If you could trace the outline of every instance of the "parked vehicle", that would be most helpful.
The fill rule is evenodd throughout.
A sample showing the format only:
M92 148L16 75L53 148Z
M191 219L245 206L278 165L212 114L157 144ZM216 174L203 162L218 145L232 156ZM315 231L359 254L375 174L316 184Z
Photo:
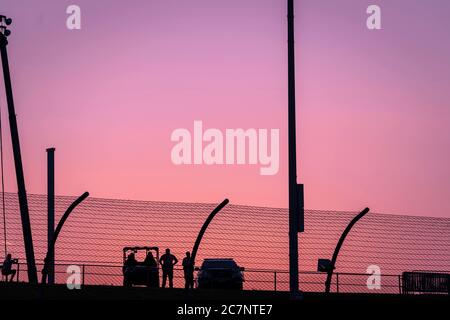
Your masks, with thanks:
M450 273L442 273L426 271L415 271L411 272L402 272L402 292L405 294L423 293L428 294L435 294L437 293L450 295Z
M234 289L241 290L243 289L244 275L244 268L238 266L236 262L230 258L225 259L205 259L200 268L195 268L198 272L197 277L197 285L199 289L205 288Z
M123 275L124 277L123 282L124 286L142 285L158 288L159 286L159 247L125 247L123 250ZM138 261L135 256L140 253L144 253L142 261Z

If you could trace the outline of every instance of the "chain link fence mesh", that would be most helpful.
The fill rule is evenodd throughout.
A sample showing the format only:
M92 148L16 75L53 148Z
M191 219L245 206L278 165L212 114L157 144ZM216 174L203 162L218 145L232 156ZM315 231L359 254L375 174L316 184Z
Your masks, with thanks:
M63 284L67 278L66 267L72 264L84 266L84 284L122 285L122 249L126 246L158 246L161 252L168 247L181 261L185 251L191 250L201 226L216 204L200 203L186 203L88 198L75 209L65 224L56 244L56 281ZM450 271L450 219L440 218L370 213L357 223L346 239L338 259L331 289L335 292L360 292L399 293L399 276L405 271L423 270L437 272ZM246 270L244 289L253 290L288 290L288 209L247 206L230 204L223 209L211 223L202 241L196 261L198 266L204 258L232 258ZM335 246L341 234L356 212L305 210L305 232L299 235L300 277L301 290L319 292L324 290L325 274L316 272L318 258L331 258ZM20 260L20 281L26 281L26 266L17 194L5 193L7 241L8 252ZM28 195L36 259L41 264L46 253L47 239L47 195ZM372 265L379 266L382 276L380 290L370 290L367 286L367 268ZM56 196L56 223L76 197ZM183 287L183 272L177 268L174 281L176 287ZM0 248L5 245L2 237Z

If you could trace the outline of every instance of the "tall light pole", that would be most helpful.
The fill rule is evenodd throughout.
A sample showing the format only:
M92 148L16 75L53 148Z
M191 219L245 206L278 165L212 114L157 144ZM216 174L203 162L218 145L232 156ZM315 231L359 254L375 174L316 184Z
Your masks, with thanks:
M296 142L296 106L295 83L295 58L294 35L294 0L287 0L287 7L288 35L288 147L289 201L289 284L291 295L296 296L299 292L299 276L298 253L298 232L302 232L304 228L303 219L304 214L303 203L303 185L297 184L297 165Z
M15 165L18 193L23 235L27 265L28 279L30 283L38 283L33 244L28 205L25 184L22 162L18 130L12 91L7 50L7 46L8 42L7 38L10 34L10 31L6 27L11 24L12 20L4 16L0 16L0 52L1 56L7 102L12 143Z

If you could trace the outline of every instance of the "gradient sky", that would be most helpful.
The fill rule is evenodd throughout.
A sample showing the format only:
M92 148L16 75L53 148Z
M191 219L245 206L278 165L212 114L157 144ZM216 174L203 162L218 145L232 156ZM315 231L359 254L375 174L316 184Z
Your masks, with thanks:
M135 0L126 2L99 0L41 0L1 0L0 12L14 19L8 46L28 193L46 193L46 147L56 147L57 194L78 195L87 189L93 196L153 200L217 202L228 196L232 203L287 207L287 85L286 0ZM450 40L450 2L446 0L322 0L296 0L296 21L299 181L305 184L305 207L313 209L357 210L369 205L372 211L450 217ZM193 120L202 120L205 128L279 128L281 132L281 164L276 176L259 176L259 166L174 166L170 158L172 130L179 128L192 129ZM16 191L3 81L0 98L5 141L6 191ZM370 31L366 28L366 7L377 3L382 9L382 30ZM66 28L66 6L78 4L82 11L82 31L71 31Z

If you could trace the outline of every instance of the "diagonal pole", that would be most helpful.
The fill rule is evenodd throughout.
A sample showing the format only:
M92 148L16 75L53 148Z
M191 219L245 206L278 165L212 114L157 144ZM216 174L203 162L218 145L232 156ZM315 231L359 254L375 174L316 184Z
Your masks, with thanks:
M2 64L7 102L12 143L15 165L18 193L23 235L27 264L28 282L37 284L38 282L32 236L26 191L20 146L18 130L14 104L7 51L7 46L8 42L6 36L0 32L0 49Z

